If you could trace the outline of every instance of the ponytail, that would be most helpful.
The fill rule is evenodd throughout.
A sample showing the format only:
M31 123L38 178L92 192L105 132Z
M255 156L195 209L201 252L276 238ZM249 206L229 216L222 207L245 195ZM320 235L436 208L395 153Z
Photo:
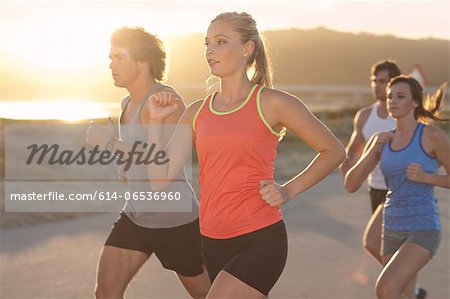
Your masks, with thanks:
M258 84L263 86L272 87L272 80L271 63L269 58L266 53L266 49L265 44L260 35L257 40L258 45L255 44L255 50L253 54L253 59L249 59L249 68L253 69L253 73L252 77L250 81L254 84Z
M429 123L432 121L449 121L450 119L440 117L440 109L443 102L444 97L445 93L445 89L447 85L447 81L439 87L433 96L427 95L423 105L419 105L416 109L414 115L415 113L415 118L421 122L425 123Z

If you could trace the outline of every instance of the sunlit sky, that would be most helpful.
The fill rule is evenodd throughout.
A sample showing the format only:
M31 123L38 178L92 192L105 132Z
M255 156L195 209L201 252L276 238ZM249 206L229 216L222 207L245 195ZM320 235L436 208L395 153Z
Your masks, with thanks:
M287 28L313 28L321 26L340 31L361 32L368 32L376 34L389 34L411 38L433 37L450 39L450 25L448 15L450 8L449 1L250 1L137 1L133 2L115 1L0 1L0 42L2 50L35 64L77 68L81 68L105 58L105 54L108 50L110 33L120 25L139 25L162 36L205 31L211 19L220 12L233 10L250 12L257 20L260 30Z
M200 1L151 1L0 1L0 73L3 65L13 61L28 69L37 73L47 71L82 72L99 65L108 65L109 37L116 27L127 25L138 25L153 33L157 33L163 39L175 35L199 32L205 32L212 18L222 11L247 11L256 19L260 31L276 29L291 28L309 29L321 26L335 30L358 33L363 32L381 35L389 34L409 38L435 38L450 39L450 22L448 16L450 9L450 1L252 1L222 1L218 0Z

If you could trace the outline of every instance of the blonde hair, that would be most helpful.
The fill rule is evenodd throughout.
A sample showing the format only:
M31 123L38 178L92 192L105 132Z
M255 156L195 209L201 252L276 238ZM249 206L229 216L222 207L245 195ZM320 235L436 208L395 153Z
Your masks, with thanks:
M257 29L255 21L250 14L244 12L240 13L234 12L226 12L218 15L210 22L223 21L231 24L237 33L238 32L241 36L241 40L243 44L249 41L253 41L255 48L251 56L248 61L248 70L252 70L252 78L249 80L254 84L258 84L269 87L272 87L272 75L270 61L266 51L265 43Z

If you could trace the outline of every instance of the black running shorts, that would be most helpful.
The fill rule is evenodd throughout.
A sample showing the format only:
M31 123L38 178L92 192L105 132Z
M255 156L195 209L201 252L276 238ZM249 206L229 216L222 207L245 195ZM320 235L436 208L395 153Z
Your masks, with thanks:
M287 235L285 225L283 221L279 222L253 232L236 237L227 239L214 239L202 236L202 250L205 264L211 281L213 281L222 269L267 296L269 292L275 284L280 276L285 266L287 258Z
M137 225L133 222L122 212L118 220L115 222L111 232L104 245L144 252L150 256L154 252L164 267L164 268L172 270L183 276L196 276L203 273L203 264L200 249L200 239L198 219L190 223L184 225L171 228L146 228Z

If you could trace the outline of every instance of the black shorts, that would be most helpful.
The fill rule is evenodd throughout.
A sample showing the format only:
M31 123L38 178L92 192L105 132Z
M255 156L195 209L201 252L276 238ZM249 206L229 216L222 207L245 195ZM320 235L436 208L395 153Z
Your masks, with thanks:
M221 270L226 271L245 283L267 296L269 292L275 284L280 276L285 266L287 258L287 235L285 225L283 221L279 222L259 230L233 238L225 239L214 239L202 236L202 249L204 260L211 282L212 282Z
M171 228L146 228L137 225L133 222L122 212L119 219L115 222L111 232L105 243L105 245L144 252L150 256L154 252L164 267L164 268L172 270L183 276L196 276L203 273L203 263L200 248L200 236L198 219L190 223L184 225Z
M388 190L377 189L370 187L369 188L369 192L371 203L372 212L373 214L379 205L384 203L386 198L387 192Z

